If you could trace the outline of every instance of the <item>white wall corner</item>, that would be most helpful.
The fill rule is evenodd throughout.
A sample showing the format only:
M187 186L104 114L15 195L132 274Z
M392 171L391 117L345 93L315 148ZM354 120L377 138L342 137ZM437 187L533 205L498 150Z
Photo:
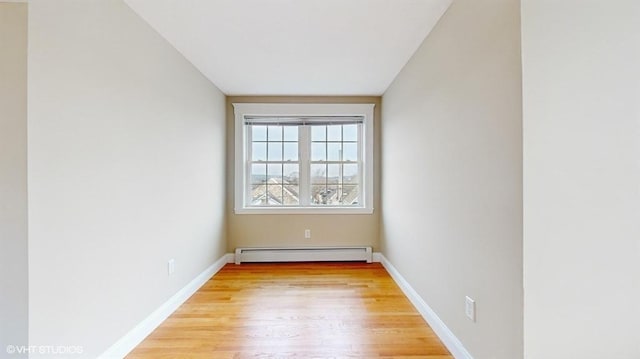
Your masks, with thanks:
M464 347L462 343L445 324L421 297L402 276L383 254L379 253L374 253L374 262L380 262L388 272L396 283L404 293L447 348L456 359L474 359Z
M161 324L190 297L199 289L214 275L223 268L226 263L233 263L234 255L230 253L224 255L211 265L163 304L100 355L99 358L104 359L118 359L123 358L133 350L138 345Z

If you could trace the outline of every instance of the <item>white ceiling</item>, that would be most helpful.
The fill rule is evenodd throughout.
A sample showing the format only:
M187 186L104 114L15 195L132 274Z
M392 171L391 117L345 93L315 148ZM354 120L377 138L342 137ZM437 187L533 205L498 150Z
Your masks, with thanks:
M164 37L218 87L227 95L380 95L384 92L424 39L450 4L450 0L167 0L124 0L127 4Z

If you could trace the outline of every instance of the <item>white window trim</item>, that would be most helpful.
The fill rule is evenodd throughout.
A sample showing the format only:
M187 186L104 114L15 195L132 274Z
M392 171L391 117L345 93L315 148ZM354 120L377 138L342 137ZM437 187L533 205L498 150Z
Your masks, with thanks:
M235 160L234 209L236 214L373 214L373 194L374 178L373 141L374 137L373 120L373 112L375 104L323 104L283 103L233 103L235 115ZM362 193L364 202L362 207L340 207L324 206L302 207L247 207L245 203L246 187L245 165L247 160L245 116L364 116L364 135L362 141L362 146L364 153L362 160L364 177Z

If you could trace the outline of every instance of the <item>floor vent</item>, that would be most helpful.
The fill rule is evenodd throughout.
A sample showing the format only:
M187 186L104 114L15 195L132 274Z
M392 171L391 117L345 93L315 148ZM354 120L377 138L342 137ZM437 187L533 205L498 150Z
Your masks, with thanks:
M333 261L366 261L368 264L372 262L372 247L297 247L275 248L254 248L246 247L244 248L237 248L235 252L235 263L239 264L243 262L278 262Z

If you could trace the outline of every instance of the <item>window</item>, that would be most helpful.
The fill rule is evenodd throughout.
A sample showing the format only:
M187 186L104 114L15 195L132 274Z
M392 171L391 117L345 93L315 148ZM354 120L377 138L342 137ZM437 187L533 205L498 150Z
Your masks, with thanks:
M234 103L236 127L236 164L235 212L240 213L372 213L373 191L373 104L258 104Z

